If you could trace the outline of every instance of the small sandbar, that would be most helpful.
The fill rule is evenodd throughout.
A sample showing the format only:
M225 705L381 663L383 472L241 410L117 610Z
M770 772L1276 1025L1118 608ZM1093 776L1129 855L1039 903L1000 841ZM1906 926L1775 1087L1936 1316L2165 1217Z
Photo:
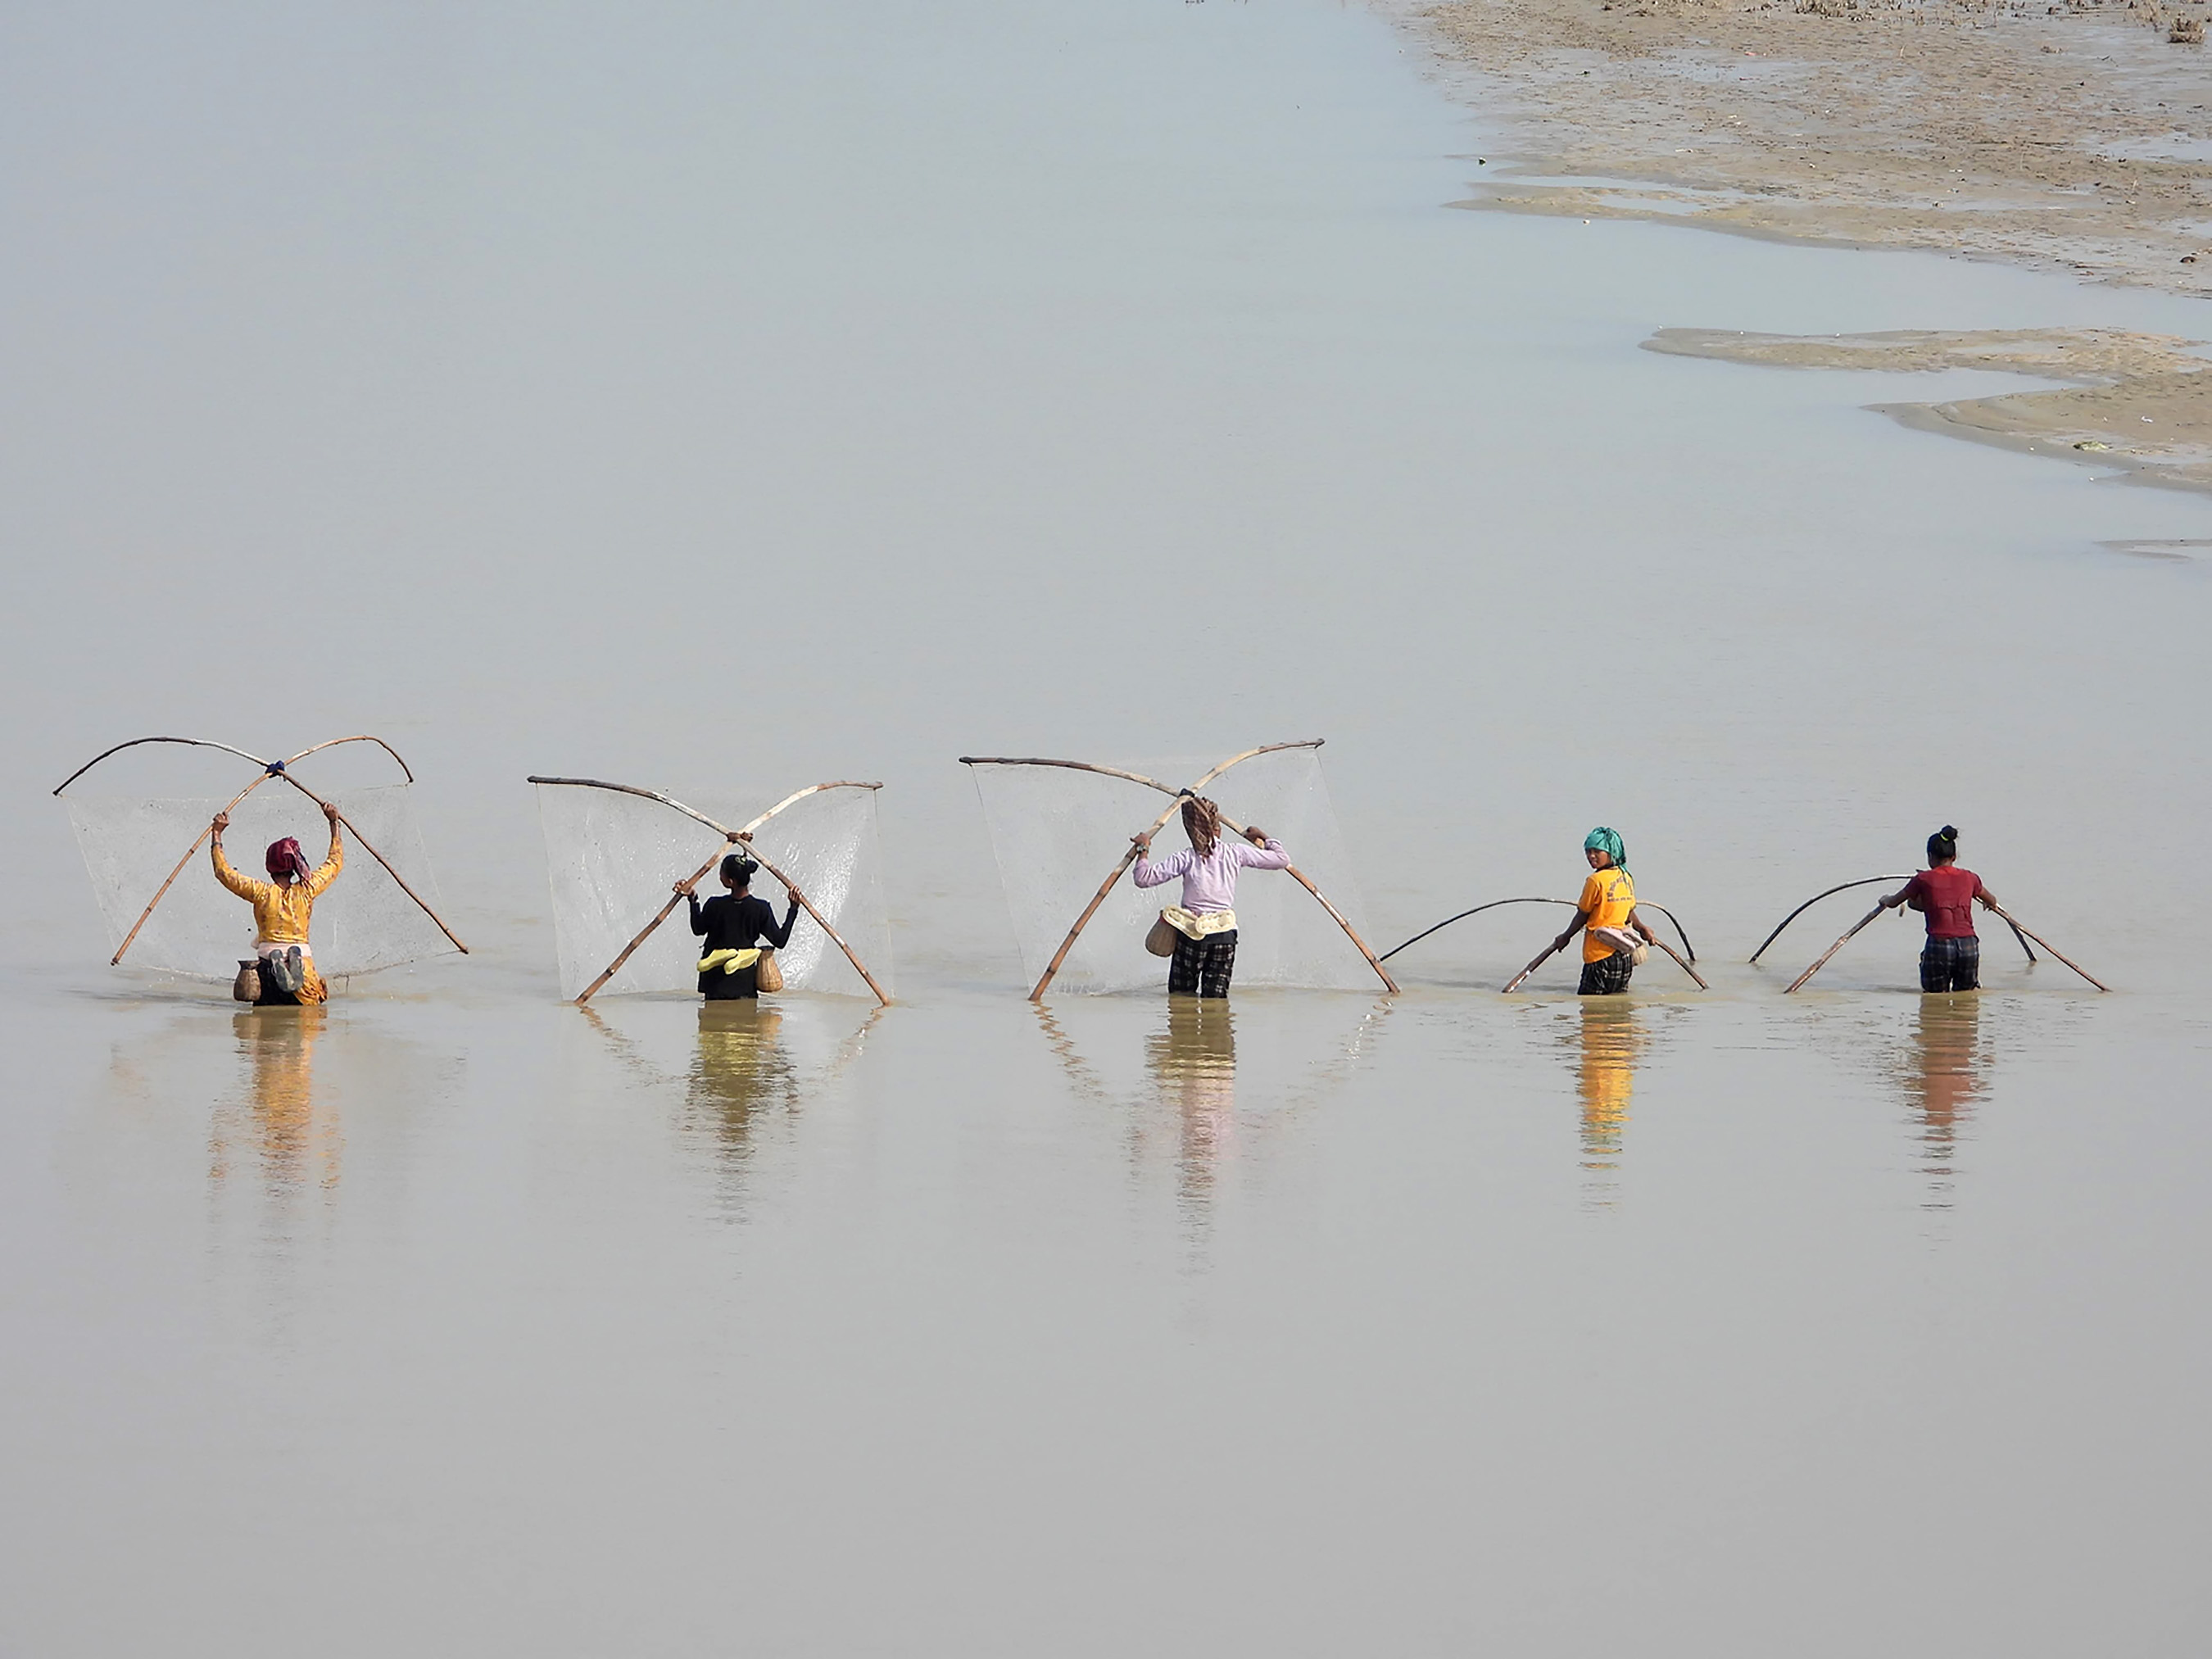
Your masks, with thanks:
M1644 343L1645 349L1661 353L1780 368L1928 372L1965 368L2012 373L2073 385L1949 402L1883 404L1869 406L1909 426L2015 450L2099 466L2139 483L2212 490L2212 362L2195 353L2203 341L2108 329L1899 331L1850 335L1795 336L1668 327Z

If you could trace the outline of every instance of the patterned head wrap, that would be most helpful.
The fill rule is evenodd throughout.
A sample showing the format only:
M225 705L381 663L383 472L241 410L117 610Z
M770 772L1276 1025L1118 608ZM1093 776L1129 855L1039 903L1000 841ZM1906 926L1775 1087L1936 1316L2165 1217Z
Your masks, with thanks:
M311 870L297 839L289 837L270 844L265 851L264 867L272 878L293 876L304 882L310 874Z
M1194 852L1202 859L1210 857L1218 842L1220 833L1220 811L1215 802L1184 792L1182 811L1183 826Z
M1592 830L1584 840L1584 851L1602 850L1608 854L1613 866L1624 870L1628 868L1623 839L1617 831L1610 828L1601 826Z
M1931 864L1938 861L1956 859L1958 831L1955 827L1948 824L1929 838L1926 846L1927 854Z

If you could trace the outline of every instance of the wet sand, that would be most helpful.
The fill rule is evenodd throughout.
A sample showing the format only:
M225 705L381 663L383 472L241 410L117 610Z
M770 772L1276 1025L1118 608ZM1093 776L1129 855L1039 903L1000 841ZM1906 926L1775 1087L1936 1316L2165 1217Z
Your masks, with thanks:
M2203 342L2115 330L1895 331L1859 335L1792 336L1666 327L1644 342L1645 349L1665 354L1779 367L1918 372L1978 368L2078 383L2073 386L1940 403L1892 403L1870 406L1911 427L2108 469L2133 482L2212 489L2212 379L2192 349Z
M2199 296L2212 292L2212 100L2202 45L2170 43L2178 16L2185 37L2206 8L2136 5L1813 0L1740 5L1668 0L1382 0L1429 44L1444 78L1502 130L1468 208L1592 218L1648 218L1810 242L1938 250Z

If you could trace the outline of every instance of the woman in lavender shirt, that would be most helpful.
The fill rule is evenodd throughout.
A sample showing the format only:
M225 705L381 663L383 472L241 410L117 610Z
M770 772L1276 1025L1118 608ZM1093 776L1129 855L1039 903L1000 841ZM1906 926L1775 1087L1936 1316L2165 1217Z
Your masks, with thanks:
M1176 932L1168 983L1169 993L1225 999L1233 971L1237 936L1233 902L1239 869L1280 870L1290 866L1290 855L1255 825L1243 831L1253 847L1224 843L1218 806L1185 791L1181 813L1190 848L1154 863L1149 857L1150 837L1142 834L1132 838L1140 854L1133 869L1137 886L1152 889L1180 876L1182 880L1182 905L1162 911L1163 919Z

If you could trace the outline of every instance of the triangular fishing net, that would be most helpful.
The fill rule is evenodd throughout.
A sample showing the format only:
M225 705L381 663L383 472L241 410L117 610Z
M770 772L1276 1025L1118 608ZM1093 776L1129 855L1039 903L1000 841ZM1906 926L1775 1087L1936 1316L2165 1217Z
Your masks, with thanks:
M323 793L358 832L343 837L345 867L313 907L309 938L317 968L326 977L363 974L453 950L453 944L362 843L365 837L427 903L440 902L406 784ZM112 946L118 946L184 855L229 798L161 799L72 793L64 799ZM204 978L229 978L255 949L252 908L217 884L204 842L192 854L130 945L121 964ZM322 862L329 830L316 803L288 785L273 780L231 807L225 854L242 874L261 880L264 848L275 840L295 836L312 865Z
M1026 976L1034 984L1136 834L1173 803L1158 790L1107 775L1057 767L981 762L972 763ZM1358 927L1361 902L1355 871L1328 794L1316 750L1297 747L1243 760L1200 791L1238 823L1257 826L1283 843L1296 866ZM1286 872L1247 870L1240 874L1235 908L1239 927L1235 981L1238 984L1357 989L1377 985L1376 973L1324 908ZM1086 927L1053 981L1054 990L1108 992L1164 985L1167 963L1144 950L1143 938L1162 908L1180 903L1181 881L1143 890L1125 872ZM1203 775L1215 761L1181 759L1134 763L1122 767L1178 789ZM1178 815L1154 837L1153 855L1163 858L1188 846Z
M585 990L672 896L672 888L708 861L736 848L717 830L661 801L602 786L540 783L538 794L547 853L562 994L573 999ZM891 984L890 946L872 788L853 784L823 789L792 803L754 832L753 850L788 874L889 993ZM681 901L600 993L690 991L696 988L699 946ZM871 996L867 985L823 930L802 908L787 947L776 954L788 989ZM781 908L782 890L764 869L753 878L754 893ZM710 870L696 890L702 900L723 890ZM748 817L724 814L720 821L741 828Z

